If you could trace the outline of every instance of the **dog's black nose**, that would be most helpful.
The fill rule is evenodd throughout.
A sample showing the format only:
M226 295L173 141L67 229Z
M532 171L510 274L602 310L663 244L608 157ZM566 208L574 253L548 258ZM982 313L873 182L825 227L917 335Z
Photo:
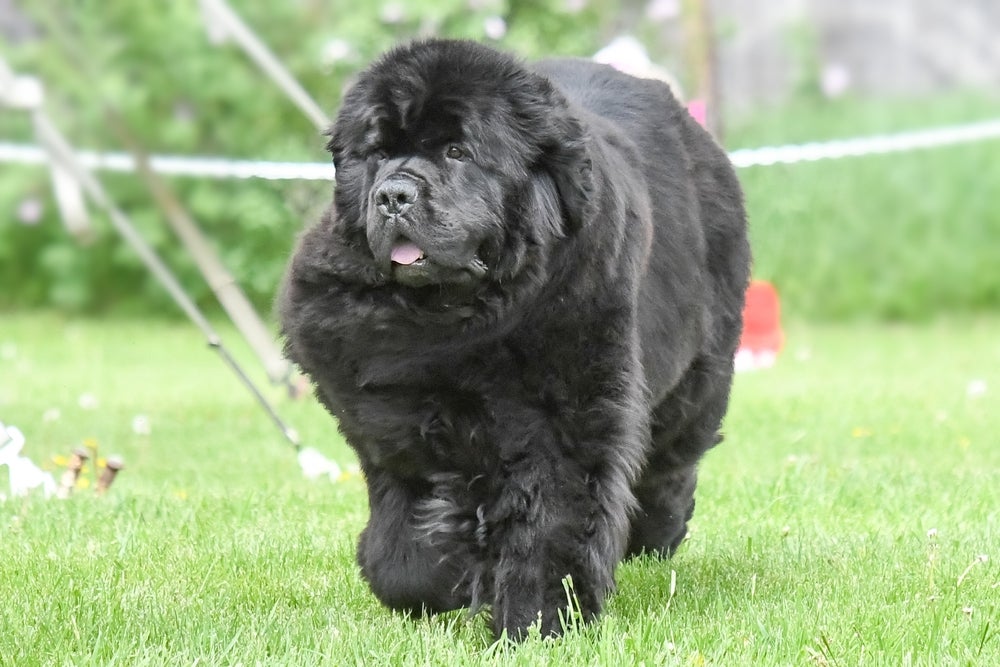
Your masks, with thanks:
M416 202L418 195L418 189L416 183L410 178L399 176L387 178L375 191L375 203L379 211L385 216L402 215Z

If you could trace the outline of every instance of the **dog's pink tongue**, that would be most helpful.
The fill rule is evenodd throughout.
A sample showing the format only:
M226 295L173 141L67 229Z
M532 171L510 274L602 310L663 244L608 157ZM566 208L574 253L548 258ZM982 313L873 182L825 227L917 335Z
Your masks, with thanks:
M420 248L410 241L403 241L394 246L391 253L391 261L398 264L405 265L411 265L425 255Z

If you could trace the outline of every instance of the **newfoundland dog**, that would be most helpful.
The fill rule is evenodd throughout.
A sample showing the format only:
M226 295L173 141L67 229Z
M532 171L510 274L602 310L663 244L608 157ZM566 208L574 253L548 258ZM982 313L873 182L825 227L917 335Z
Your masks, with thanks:
M374 594L390 608L422 612L489 606L495 635L518 639L536 622L543 635L560 633L568 611L588 620L598 614L622 558L644 552L669 556L679 546L693 512L697 461L716 442L728 401L750 263L741 191L726 155L659 81L639 79L585 60L558 59L529 64L485 46L465 41L431 40L395 48L362 72L345 96L327 144L337 170L333 203L320 222L304 234L290 264L278 304L287 354L313 379L318 397L358 455L368 489L370 519L360 538L356 559Z

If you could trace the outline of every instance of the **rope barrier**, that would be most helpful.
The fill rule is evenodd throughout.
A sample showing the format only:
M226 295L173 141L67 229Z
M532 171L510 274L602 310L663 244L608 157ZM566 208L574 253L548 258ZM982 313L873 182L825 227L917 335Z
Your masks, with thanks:
M729 154L733 164L738 168L807 162L910 151L985 141L1000 138L1000 119L981 122L897 133L828 141L735 150ZM333 180L335 172L333 164L318 162L280 162L189 156L158 155L150 158L151 167L160 174L221 179L241 179L258 178L270 180ZM122 172L136 171L136 164L129 154L118 152L79 151L77 155L81 164L92 169ZM29 144L0 143L0 162L34 165L49 165L48 157L42 148Z
M981 122L935 128L917 131L802 144L737 150L730 153L730 157L735 167L767 166L778 164L790 164L830 159L902 152L990 140L1000 138L1000 119Z
M150 155L152 169L160 174L221 179L238 179L261 178L271 180L334 180L334 166L329 163L302 163L237 160L207 157ZM90 169L119 172L130 172L136 169L134 159L126 153L79 150L76 154L81 164ZM0 162L6 162L33 165L48 165L49 161L45 151L36 145L24 144L0 143Z

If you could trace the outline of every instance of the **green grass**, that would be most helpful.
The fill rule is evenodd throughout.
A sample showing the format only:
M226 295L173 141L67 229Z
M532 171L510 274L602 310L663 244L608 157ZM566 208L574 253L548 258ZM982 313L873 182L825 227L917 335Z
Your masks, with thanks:
M0 314L0 421L18 425L28 437L24 454L47 465L89 437L97 440L100 456L121 453L129 464L106 497L81 488L70 500L15 499L0 503L0 665L364 664L767 665L1000 665L1000 409L1000 318L915 325L791 325L786 349L774 369L738 376L724 443L705 458L691 537L672 561L640 560L619 567L619 587L600 622L556 641L533 639L516 648L492 645L484 618L455 613L414 621L379 607L353 565L353 545L366 517L364 486L356 475L336 483L303 481L291 450L191 327L179 322L67 319L54 315ZM280 410L311 444L345 464L351 455L315 402L281 400ZM149 416L152 434L134 435L130 423L136 414ZM95 410L78 407L84 392L99 399ZM968 395L973 380L986 382L985 395ZM44 422L42 414L55 407L61 418Z

